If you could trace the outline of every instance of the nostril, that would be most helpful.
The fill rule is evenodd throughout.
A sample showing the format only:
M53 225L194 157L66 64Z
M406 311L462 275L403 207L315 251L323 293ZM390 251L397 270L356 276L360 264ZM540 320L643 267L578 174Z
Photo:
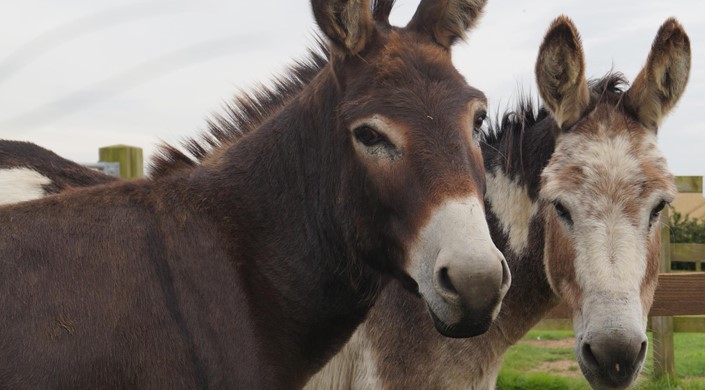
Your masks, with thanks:
M502 260L501 264L502 266L502 280L501 285L504 289L504 287L508 287L511 282L511 274L505 260Z
M635 365L639 364L640 362L644 361L646 354L648 346L648 345L647 341L643 341L641 344L640 350L635 361L632 363Z
M597 367L598 363L597 359L592 350L589 343L584 343L582 347L582 353L583 361L588 365L592 367Z
M452 294L457 295L458 293L449 276L447 267L443 267L439 270L438 277L438 282L440 287L447 292Z

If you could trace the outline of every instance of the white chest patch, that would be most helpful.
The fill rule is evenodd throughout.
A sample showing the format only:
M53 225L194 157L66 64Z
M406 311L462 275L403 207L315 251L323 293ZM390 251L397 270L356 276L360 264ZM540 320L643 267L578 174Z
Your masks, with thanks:
M497 169L491 173L487 173L486 180L487 185L486 198L490 202L491 210L498 218L503 232L508 236L510 249L518 255L524 252L528 245L528 238L530 222L532 218L537 212L537 204L531 201L527 189L514 181Z
M11 169L0 169L0 205L14 203L31 200L43 197L45 193L43 186L51 183L51 180L35 171L27 168L15 168Z

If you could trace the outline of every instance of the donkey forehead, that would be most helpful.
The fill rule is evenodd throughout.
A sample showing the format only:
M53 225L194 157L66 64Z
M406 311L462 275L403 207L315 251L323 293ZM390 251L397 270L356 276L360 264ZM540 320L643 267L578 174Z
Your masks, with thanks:
M385 105L407 110L417 110L423 107L425 114L440 113L451 114L454 108L461 111L466 109L468 102L475 101L486 103L486 97L482 92L470 86L452 63L450 51L439 46L426 37L402 29L395 28L379 37L380 44L369 56L368 60L362 62L355 72L366 73L366 77L357 77L350 87L350 94L357 99L364 100L368 98L380 101Z
M613 202L622 203L629 199L646 199L656 192L660 192L668 201L675 194L675 187L665 159L658 147L655 133L639 128L632 128L624 121L621 128L613 121L593 122L591 131L575 131L561 135L557 142L555 151L548 165L542 174L543 185L541 196L547 199L554 200L566 196L577 197L576 202L590 206L590 199L609 199Z
M426 36L421 36L414 32L393 27L388 33L380 36L380 43L375 66L378 80L384 82L390 81L394 82L400 78L415 78L420 76L438 80L449 79L462 79L461 75L453 65L450 51L439 46Z

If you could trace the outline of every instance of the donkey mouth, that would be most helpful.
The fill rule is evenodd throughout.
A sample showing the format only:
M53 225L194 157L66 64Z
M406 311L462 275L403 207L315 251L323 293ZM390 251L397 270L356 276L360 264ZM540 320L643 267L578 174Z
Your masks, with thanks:
M605 369L599 372L593 371L585 366L585 364L579 361L580 368L592 389L597 390L621 390L628 389L636 379L640 371L640 367L630 367L622 370L630 372L627 374L623 374L619 373L615 374L611 373L606 373L610 369Z
M486 332L492 324L492 317L490 314L478 315L477 316L470 313L463 316L460 321L452 324L449 324L441 320L434 312L428 304L427 307L436 329L443 336L451 338L466 338L480 335Z

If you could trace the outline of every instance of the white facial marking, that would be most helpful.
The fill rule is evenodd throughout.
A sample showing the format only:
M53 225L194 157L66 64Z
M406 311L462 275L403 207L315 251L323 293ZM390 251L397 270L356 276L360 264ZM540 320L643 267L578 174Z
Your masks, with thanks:
M528 247L528 238L530 222L532 218L537 212L538 208L536 203L532 202L525 187L512 180L499 169L495 169L492 173L487 173L486 178L487 188L485 196L486 200L490 203L491 210L498 218L503 232L508 236L510 249L517 255L521 254Z
M443 298L438 294L434 283L435 261L441 252L456 254L455 258L465 266L469 268L482 269L489 266L490 262L497 261L497 266L501 265L502 255L491 240L483 208L478 198L474 196L447 201L438 206L426 224L421 230L417 239L412 245L410 252L410 260L407 271L419 284L419 291L435 314L447 322L459 321L465 314L460 306L456 307L446 304Z
M0 169L0 205L4 204L8 204L37 199L45 196L45 192L43 186L51 183L51 180L35 171L27 168L13 168L11 169Z

